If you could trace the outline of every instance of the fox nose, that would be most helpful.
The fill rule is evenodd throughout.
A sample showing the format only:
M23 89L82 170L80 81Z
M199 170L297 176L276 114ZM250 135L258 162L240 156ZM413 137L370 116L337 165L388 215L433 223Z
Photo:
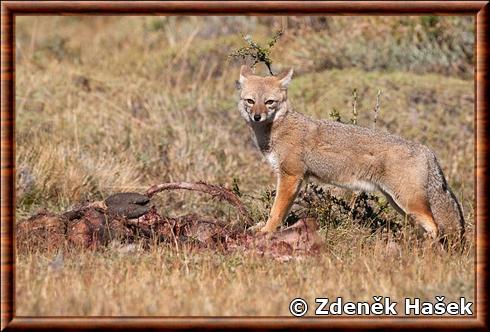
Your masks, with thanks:
M253 118L255 122L256 121L259 121L261 119L261 115L259 114L254 114Z

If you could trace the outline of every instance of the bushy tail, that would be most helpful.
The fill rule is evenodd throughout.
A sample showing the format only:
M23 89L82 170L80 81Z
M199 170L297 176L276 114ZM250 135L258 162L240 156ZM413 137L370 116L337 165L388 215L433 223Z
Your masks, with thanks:
M428 192L430 207L435 220L439 228L441 239L444 243L450 246L459 246L463 247L465 235L465 222L461 206L448 185L441 168L434 154L431 152L429 159Z

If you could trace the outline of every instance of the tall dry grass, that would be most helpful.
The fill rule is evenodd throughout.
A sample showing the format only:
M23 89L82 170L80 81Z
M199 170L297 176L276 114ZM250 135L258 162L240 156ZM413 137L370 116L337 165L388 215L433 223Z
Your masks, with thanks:
M468 251L463 255L442 253L426 246L405 242L398 246L369 236L365 231L359 233L332 231L332 237L339 239L330 243L328 252L320 256L282 263L274 260L238 254L222 254L208 251L202 252L189 251L185 247L177 251L167 247L152 246L150 250L143 250L136 247L129 251L124 247L113 247L103 252L65 253L63 260L49 260L34 253L23 256L17 263L17 315L114 315L187 316L198 315L225 316L289 315L289 301L300 296L313 306L315 298L324 297L335 298L340 295L344 300L373 302L373 296L389 296L392 300L401 303L397 308L399 313L403 313L403 300L408 297L418 297L425 301L435 301L434 296L444 295L447 301L458 301L460 296L465 296L469 302L474 301L474 269L471 255Z

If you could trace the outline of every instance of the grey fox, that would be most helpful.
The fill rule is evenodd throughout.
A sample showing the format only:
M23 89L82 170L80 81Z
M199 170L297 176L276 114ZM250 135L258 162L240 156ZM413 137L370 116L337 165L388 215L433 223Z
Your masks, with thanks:
M240 94L238 108L249 127L254 141L277 175L277 192L268 221L260 231L265 232L272 232L279 226L287 215L303 181L309 177L313 177L325 183L355 190L381 192L398 212L408 216L413 221L421 226L433 238L445 239L448 234L457 234L462 241L464 234L464 219L460 205L448 185L434 153L426 146L406 140L398 136L373 129L326 120L316 120L297 112L293 111L287 98L287 89L293 74L293 69L276 76L261 77L253 74L249 67L242 65L238 83Z

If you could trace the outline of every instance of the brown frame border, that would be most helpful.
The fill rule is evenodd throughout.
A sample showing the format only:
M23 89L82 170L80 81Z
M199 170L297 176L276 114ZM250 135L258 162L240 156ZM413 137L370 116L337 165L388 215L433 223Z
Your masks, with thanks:
M1 3L1 216L1 329L76 329L113 328L130 330L148 328L235 328L349 328L354 329L395 327L399 329L432 327L440 329L456 329L467 328L485 330L489 328L487 308L487 252L489 245L485 195L487 187L487 169L486 158L489 149L486 134L488 123L487 104L489 52L489 6L487 1L294 1L171 1L161 2L149 1L133 2L125 1L111 2L107 1L61 2L6 1ZM14 219L15 197L15 112L14 107L15 67L14 28L16 15L53 15L63 15L121 15L125 14L136 15L150 14L157 15L323 15L331 14L340 15L405 15L409 14L472 15L476 17L475 115L476 161L475 165L476 197L476 290L477 310L475 318L440 318L436 319L408 317L402 318L352 318L346 317L331 319L308 317L301 318L247 317L94 317L87 318L81 317L15 317L15 295Z

